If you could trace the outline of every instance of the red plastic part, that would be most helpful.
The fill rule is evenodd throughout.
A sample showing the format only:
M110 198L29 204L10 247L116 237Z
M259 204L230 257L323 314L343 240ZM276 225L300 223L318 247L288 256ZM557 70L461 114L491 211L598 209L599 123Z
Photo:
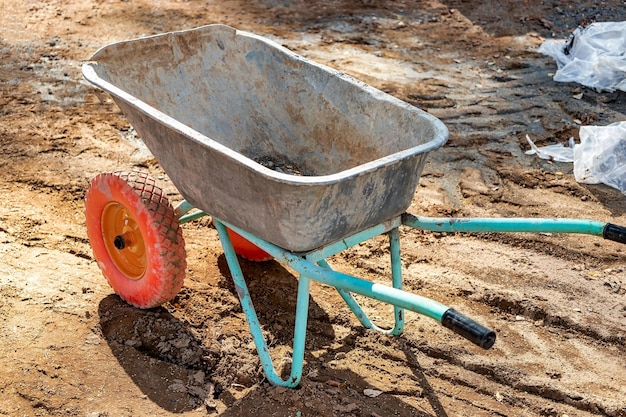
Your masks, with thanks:
M235 252L240 256L248 260L253 261L260 262L267 261L273 259L272 256L237 233L230 229L227 229L232 244Z
M85 196L85 211L87 232L95 258L103 274L115 292L128 303L140 308L152 308L174 298L183 285L186 269L186 253L182 232L173 208L161 189L155 183L154 179L144 173L134 171L101 174L94 178ZM109 212L112 202L125 215L131 219L136 228L136 236L129 240L143 240L143 246L138 246L140 251L145 250L142 258L146 268L137 275L136 269L127 270L115 250L128 250L128 248L118 249L110 241L121 227L118 220L110 220L116 216L103 216L106 207ZM138 256L134 253L131 258Z

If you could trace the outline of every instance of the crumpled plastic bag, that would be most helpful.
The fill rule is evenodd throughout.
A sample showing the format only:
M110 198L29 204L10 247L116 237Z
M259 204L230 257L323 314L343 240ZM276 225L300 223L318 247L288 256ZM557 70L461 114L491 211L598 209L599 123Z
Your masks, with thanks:
M531 149L525 152L527 155L537 154L542 159L560 162L574 162L574 139L570 137L569 143L569 147L566 147L559 143L560 144L549 145L541 147L537 147L527 134L526 137Z
M578 27L566 41L545 40L537 51L555 59L558 67L553 79L559 82L576 82L599 91L613 92L618 89L626 92L626 22L601 22L592 24L585 28Z
M577 182L592 184L602 183L616 188L626 195L626 122L618 122L605 126L582 126L579 131L581 143L574 146L574 175Z

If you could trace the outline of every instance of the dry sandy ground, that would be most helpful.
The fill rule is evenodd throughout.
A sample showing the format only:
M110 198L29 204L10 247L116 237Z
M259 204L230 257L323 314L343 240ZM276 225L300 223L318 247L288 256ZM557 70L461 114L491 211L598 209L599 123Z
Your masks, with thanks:
M112 293L96 266L85 231L83 198L91 178L101 172L142 168L159 180L174 203L182 199L157 162L143 150L125 118L109 99L82 80L80 65L98 48L110 42L213 23L223 23L270 37L302 55L339 69L426 110L443 120L452 132L447 146L431 154L410 212L438 216L577 217L626 224L626 198L613 188L576 184L570 164L549 163L524 154L526 133L542 145L577 137L578 125L624 121L626 97L623 93L600 94L579 86L553 83L554 62L534 52L544 38L565 38L577 25L606 20L626 20L624 1L581 2L547 1L344 1L74 0L0 0L0 30L0 156L2 200L0 218L0 415L15 416L203 416L207 415L328 416L626 416L626 257L622 246L593 237L540 234L447 234L402 230L405 288L455 307L496 330L499 339L490 351L480 350L431 320L408 313L406 331L398 338L363 330L332 288L313 285L303 383L296 391L272 387L265 381L215 231L207 219L184 225L188 267L184 288L174 300L150 311L131 308ZM276 262L243 264L275 362L287 370L291 344L296 276ZM386 239L377 238L331 259L336 268L369 279L389 282ZM390 307L363 300L364 306L382 323L389 323ZM374 399L363 394L366 388L382 392Z

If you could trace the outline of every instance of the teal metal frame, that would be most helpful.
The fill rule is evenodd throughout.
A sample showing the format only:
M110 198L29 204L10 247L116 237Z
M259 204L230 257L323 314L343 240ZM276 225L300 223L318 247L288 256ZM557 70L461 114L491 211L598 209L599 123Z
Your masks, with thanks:
M601 236L624 243L624 228L606 223L588 220L566 219L535 219L435 218L416 216L407 213L343 239L306 253L294 253L257 237L235 226L213 218L246 320L249 326L263 370L269 382L274 385L293 388L298 385L302 377L311 280L334 287L363 326L393 335L401 334L404 327L404 309L430 317L482 347L488 349L495 343L495 333L445 305L434 300L407 292L402 290L402 273L399 228L405 226L423 230L445 232L522 232L577 233ZM236 254L228 234L228 229L235 231L282 263L291 267L299 274L295 318L292 362L289 378L282 379L275 368ZM383 285L334 271L325 259L381 234L388 234L390 245L391 271L391 286ZM352 294L359 294L394 306L394 326L390 329L384 329L374 324ZM188 202L184 201L175 208L181 224L208 215L204 212L195 210ZM619 240L607 235L607 229L618 232Z

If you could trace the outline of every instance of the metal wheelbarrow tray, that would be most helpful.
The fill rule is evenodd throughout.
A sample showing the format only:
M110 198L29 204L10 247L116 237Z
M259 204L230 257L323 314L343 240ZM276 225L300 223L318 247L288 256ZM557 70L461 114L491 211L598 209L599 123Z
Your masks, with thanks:
M337 71L305 59L266 39L219 24L118 43L101 48L82 69L86 79L111 94L185 199L174 208L153 179L139 172L100 174L92 182L85 199L87 231L99 267L115 291L126 301L141 308L153 307L173 298L182 286L186 267L184 244L180 224L208 214L212 215L265 375L272 384L295 387L302 376L311 279L334 287L363 326L398 336L404 329L404 308L432 318L486 350L495 343L496 333L442 303L402 290L402 264L400 254L400 226L444 232L542 232L591 234L626 244L626 228L598 221L573 219L483 219L427 218L405 213L414 195L427 153L445 144L448 132L439 119ZM287 379L277 375L239 263L237 254L253 260L276 259L299 273L291 372ZM392 286L383 285L334 271L326 258L381 234L389 235ZM372 322L353 296L353 292L394 305L394 328L384 330ZM296 166L303 175L292 175L269 168Z
M109 92L187 201L198 208L288 250L306 251L337 240L400 214L410 205L428 152L442 145L447 140L447 130L439 119L339 72L307 60L268 40L221 25L211 26L114 44L101 49L91 59L95 62L84 67L84 74L89 81ZM278 165L294 164L308 175L299 176L277 172L256 162L267 158Z

